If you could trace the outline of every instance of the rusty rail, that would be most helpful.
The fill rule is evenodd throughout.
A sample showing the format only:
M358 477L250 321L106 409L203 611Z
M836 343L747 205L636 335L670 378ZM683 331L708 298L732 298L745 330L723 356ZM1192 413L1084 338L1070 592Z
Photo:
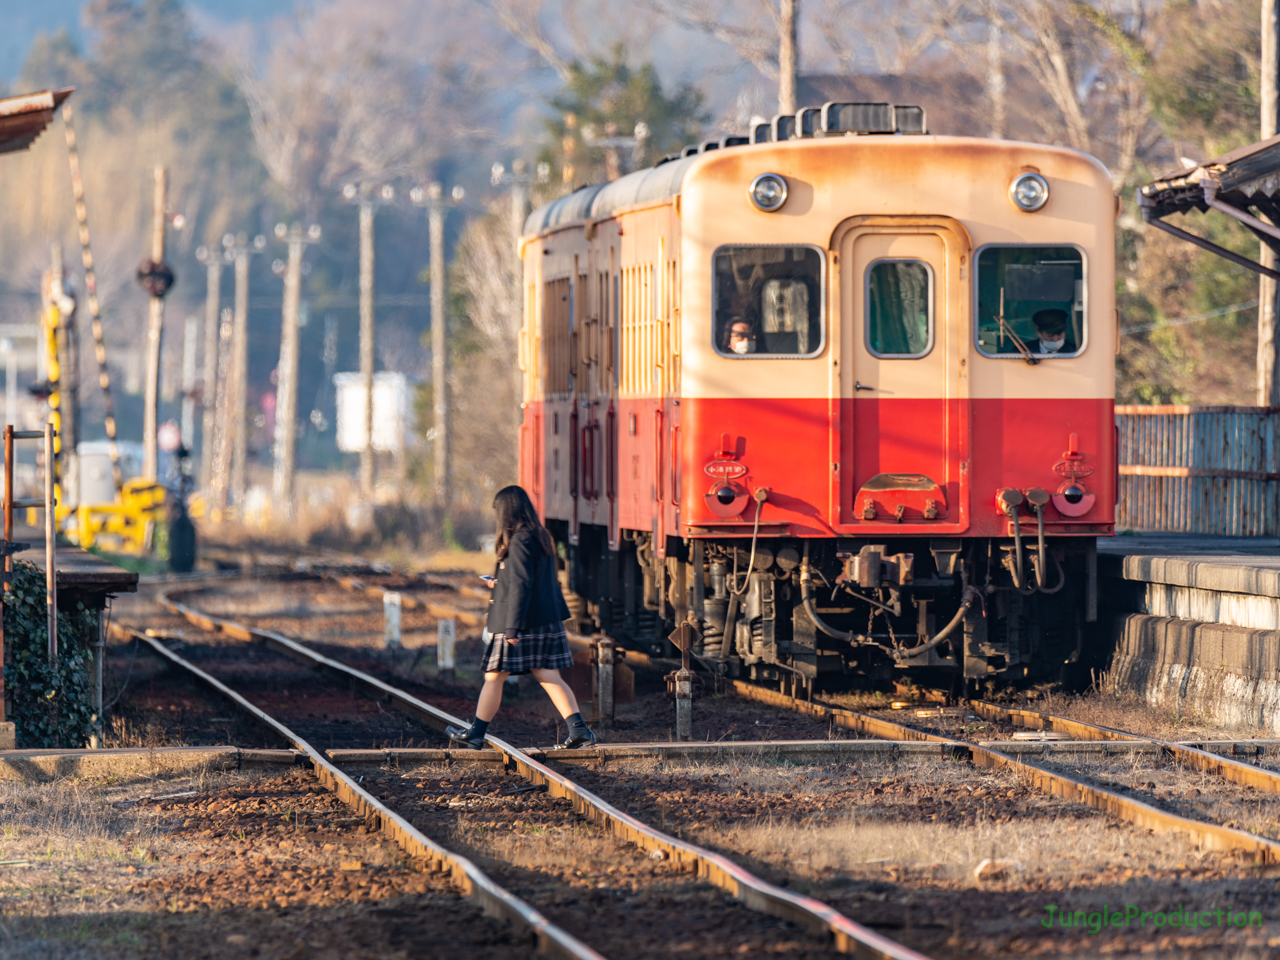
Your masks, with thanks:
M663 850L671 860L696 873L698 877L728 892L751 909L799 924L816 933L831 937L836 950L869 960L929 960L923 955L865 927L826 904L770 884L724 856L662 832L634 818L509 743L492 736L485 737L489 744L504 755L509 767L535 784L546 784L549 795L570 800L576 811L644 850ZM315 652L296 641L275 632L254 629L204 613L173 599L172 592L163 592L156 599L161 606L205 630L244 640L257 640L282 653L339 675L360 685L368 696L383 700L441 731L447 726L466 726L464 721L371 676Z
M1280 444L1276 443L1280 408L1267 407L1167 405L1163 406L1119 405L1115 409L1118 438L1119 488L1116 520L1117 528L1240 536L1277 535L1280 531L1276 497L1280 494Z
M1189 745L1147 737L1050 714L1024 709L1011 709L983 701L969 701L976 714L985 718L1031 729L1051 730L1066 733L1078 740L1117 740L1142 742L1158 746L1166 754L1189 768L1264 791L1280 793L1280 774Z
M157 638L141 632L117 628L151 647L159 655L201 680L308 757L320 782L346 804L369 821L376 818L381 831L396 842L411 856L428 861L439 872L447 872L464 894L476 898L488 914L500 917L536 939L539 953L576 960L605 960L600 954L548 920L530 905L496 884L471 861L438 845L363 789L325 756L289 728L261 710L230 688L168 648Z
M753 686L742 681L732 681L732 689L738 695L813 716L829 719L837 726L879 739L914 739L950 744L954 756L959 759L967 755L976 765L993 769L1009 769L1044 793L1085 804L1107 814L1153 831L1182 833L1208 849L1249 852L1263 863L1280 863L1280 843L1245 831L1178 816L1133 799L1060 773L1046 770L985 746L934 735L909 726L847 710L807 701L799 701L777 692Z

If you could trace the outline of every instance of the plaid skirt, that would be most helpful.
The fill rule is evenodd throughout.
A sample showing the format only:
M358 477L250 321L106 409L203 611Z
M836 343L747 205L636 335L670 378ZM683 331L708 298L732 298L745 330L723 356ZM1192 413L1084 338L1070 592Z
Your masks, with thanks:
M491 635L482 660L484 672L504 672L517 675L528 673L535 669L568 669L572 664L572 656L563 623L559 621L521 632L517 642L513 644L507 641L503 633Z

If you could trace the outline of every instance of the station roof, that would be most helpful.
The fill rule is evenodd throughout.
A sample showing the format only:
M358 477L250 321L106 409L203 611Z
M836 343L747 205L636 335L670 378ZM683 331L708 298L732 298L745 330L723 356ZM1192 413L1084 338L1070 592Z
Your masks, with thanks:
M1280 252L1280 177L1280 135L1235 150L1218 157L1165 175L1141 187L1137 192L1138 205L1147 223L1261 274L1280 277L1276 271L1163 221L1164 217L1177 213L1186 214L1194 210L1204 213L1215 210L1240 221L1276 252Z
M70 97L75 88L68 88L56 91L43 91L0 99L0 153L16 152L28 148L53 120L55 110Z

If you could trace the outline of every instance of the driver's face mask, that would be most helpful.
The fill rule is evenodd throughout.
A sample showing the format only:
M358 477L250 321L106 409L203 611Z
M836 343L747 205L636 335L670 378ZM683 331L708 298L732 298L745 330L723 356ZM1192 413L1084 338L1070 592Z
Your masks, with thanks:
M1040 346L1043 351L1049 353L1055 353L1061 351L1065 343L1065 335L1055 340L1047 340L1043 335L1040 339Z
M755 341L744 339L734 339L730 345L732 350L735 354L744 355L755 352Z

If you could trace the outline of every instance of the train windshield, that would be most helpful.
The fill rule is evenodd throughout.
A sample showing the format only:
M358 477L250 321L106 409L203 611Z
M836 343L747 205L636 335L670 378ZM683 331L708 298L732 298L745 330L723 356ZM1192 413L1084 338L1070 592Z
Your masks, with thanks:
M1077 355L1083 345L1085 332L1084 265L1082 253L1073 247L1003 246L992 245L982 248L977 257L977 340L980 351L987 356L1010 357L1060 357Z
M727 356L793 357L815 355L822 347L822 283L823 255L816 247L772 245L768 246L729 246L718 249L714 256L715 289L713 335L716 351Z

